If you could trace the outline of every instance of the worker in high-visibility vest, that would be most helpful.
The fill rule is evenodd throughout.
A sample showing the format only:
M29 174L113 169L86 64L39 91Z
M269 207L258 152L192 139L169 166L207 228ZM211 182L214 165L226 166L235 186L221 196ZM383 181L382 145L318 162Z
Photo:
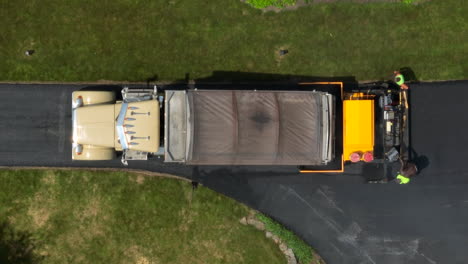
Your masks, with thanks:
M413 163L408 161L404 161L400 160L401 164L401 168L395 179L396 182L400 184L407 184L410 182L410 178L415 175L417 174L418 170L416 164Z
M402 89L407 90L409 87L405 84L405 80L403 74L402 74L398 71L394 71L394 82Z

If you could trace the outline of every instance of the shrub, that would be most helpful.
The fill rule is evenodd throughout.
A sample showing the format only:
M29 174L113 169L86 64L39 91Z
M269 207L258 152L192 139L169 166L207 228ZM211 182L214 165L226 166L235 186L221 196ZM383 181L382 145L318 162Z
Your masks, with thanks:
M301 239L292 232L270 218L262 214L256 214L257 219L264 223L266 230L276 235L290 248L291 248L300 263L311 263L314 259L314 250L307 244Z

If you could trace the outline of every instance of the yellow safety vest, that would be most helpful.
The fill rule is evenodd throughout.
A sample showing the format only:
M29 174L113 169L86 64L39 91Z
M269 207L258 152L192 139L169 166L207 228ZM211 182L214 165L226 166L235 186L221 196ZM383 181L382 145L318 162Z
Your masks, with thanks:
M400 174L398 174L396 178L400 180L400 184L406 184L410 182L410 178L404 176Z
M394 79L395 79L395 82L398 83L396 84L400 86L404 84L405 80L404 81L404 76L401 74L397 74Z

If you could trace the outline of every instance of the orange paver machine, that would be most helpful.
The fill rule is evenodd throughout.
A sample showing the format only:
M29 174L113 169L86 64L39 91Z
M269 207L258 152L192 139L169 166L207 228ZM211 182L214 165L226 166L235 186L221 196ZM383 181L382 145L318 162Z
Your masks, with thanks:
M389 81L363 84L339 82L303 83L316 89L325 90L335 95L336 103L334 138L335 160L323 166L301 166L299 170L303 173L328 172L344 172L348 165L358 163L369 163L384 167L401 159L408 160L409 138L409 121L408 112L409 108L407 91L395 83Z

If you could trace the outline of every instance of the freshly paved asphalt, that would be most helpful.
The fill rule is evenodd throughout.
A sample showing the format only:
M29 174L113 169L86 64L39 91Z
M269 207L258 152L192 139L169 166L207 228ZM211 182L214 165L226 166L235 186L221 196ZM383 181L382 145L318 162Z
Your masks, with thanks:
M362 174L370 174L360 166L349 167L346 174L334 175L298 174L294 167L193 167L165 164L158 160L130 162L129 167L179 175L201 182L206 186L249 205L273 217L297 233L315 248L328 263L468 263L468 167L465 163L468 157L468 116L465 109L468 96L468 80L453 82L423 83L411 85L411 140L415 158L423 170L407 187L394 184L365 184ZM87 85L25 85L3 84L0 88L0 166L112 167L123 168L119 161L105 162L83 162L71 161L70 155L71 123L71 92Z

